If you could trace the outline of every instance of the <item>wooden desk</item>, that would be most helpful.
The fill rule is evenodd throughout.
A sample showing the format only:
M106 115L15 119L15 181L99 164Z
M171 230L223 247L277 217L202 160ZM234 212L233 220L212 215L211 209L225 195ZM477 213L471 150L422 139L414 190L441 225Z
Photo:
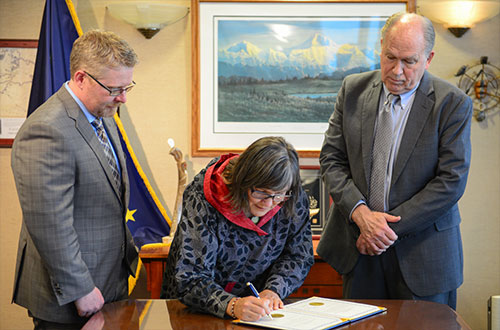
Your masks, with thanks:
M162 247L142 249L140 250L139 255L145 267L147 274L147 289L151 295L151 299L159 299L160 297L163 278L164 271L166 264L167 259L170 246L160 246Z
M83 329L173 329L177 330L188 329L242 329L255 330L255 327L236 325L232 323L230 319L222 319L206 314L192 312L184 305L177 300L127 300L104 305L102 310L91 318ZM424 301L400 300L352 300L359 302L387 307L387 312L380 314L337 328L353 330L380 329L388 330L395 329L416 330L471 329L460 316L447 305Z
M314 259L314 264L311 269L303 284L296 292L292 293L289 297L294 298L304 298L314 296L318 296L332 298L342 298L342 277L328 264L319 257L316 252L316 249L320 239L313 239Z
M319 296L331 298L342 298L342 278L334 269L320 258L316 253L316 248L319 242L318 238L313 240L314 256L315 262L302 286L295 292L289 296L293 298L302 298L314 296ZM150 293L152 299L156 299L160 298L163 275L168 255L169 247L160 247L156 248L148 248L145 250L141 249L139 254L147 272L147 289Z

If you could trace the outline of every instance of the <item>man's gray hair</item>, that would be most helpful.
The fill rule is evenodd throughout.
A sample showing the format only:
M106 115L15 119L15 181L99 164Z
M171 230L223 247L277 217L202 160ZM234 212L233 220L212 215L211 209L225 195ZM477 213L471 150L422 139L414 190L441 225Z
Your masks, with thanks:
M423 16L417 14L411 13L400 12L394 14L388 18L384 26L381 31L382 42L384 42L386 34L391 30L396 23L400 22L403 18L408 17L412 19L419 19L422 24L423 35L425 43L425 50L426 56L429 56L434 46L435 40L435 31L432 22L427 18Z

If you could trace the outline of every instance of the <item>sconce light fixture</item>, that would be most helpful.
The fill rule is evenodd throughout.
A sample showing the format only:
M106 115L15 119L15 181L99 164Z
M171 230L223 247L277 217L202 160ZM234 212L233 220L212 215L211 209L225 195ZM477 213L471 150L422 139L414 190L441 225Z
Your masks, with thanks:
M165 26L174 23L178 21L187 15L189 11L188 7L169 4L126 1L126 2L115 3L107 5L109 12L113 17L121 19L131 24L148 39L152 38L157 33Z
M497 15L500 10L500 0L427 0L425 1L420 1L418 6L422 14L435 22L440 23L458 38L459 38L472 27L477 23L487 20Z

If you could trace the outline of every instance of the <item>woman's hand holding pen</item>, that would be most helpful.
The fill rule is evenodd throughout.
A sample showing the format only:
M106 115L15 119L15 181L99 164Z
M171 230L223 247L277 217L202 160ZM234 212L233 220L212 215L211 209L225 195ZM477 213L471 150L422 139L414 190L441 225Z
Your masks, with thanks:
M261 292L260 294L250 281L246 283L254 295L254 297L251 296L242 298L235 297L230 301L226 310L227 314L245 321L256 321L265 316L272 320L270 313L276 309L283 308L284 304L278 295L274 292L267 289Z
M259 299L253 296L247 296L249 297L244 297L237 300L234 305L234 313L236 317L242 320L247 321L256 321L265 316L273 311L273 309L271 306L271 300L264 298ZM232 301L227 305L230 306Z
M261 299L267 299L271 301L270 305L273 311L274 310L280 309L284 307L284 303L283 302L280 298L274 291L265 289L260 294Z

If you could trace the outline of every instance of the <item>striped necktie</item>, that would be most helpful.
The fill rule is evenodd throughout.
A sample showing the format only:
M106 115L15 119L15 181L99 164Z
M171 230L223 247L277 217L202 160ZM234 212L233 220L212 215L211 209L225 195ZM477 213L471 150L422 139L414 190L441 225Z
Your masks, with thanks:
M111 169L113 177L118 188L121 189L121 175L118 168L114 155L104 129L101 118L96 118L91 124L96 129L96 133L100 142L102 146L108 163Z
M399 95L389 94L377 121L377 125L372 153L372 164L370 180L369 198L368 203L371 210L383 212L385 211L384 205L385 199L385 187L388 168L389 158L392 146L393 127L392 112L395 105L400 99Z

